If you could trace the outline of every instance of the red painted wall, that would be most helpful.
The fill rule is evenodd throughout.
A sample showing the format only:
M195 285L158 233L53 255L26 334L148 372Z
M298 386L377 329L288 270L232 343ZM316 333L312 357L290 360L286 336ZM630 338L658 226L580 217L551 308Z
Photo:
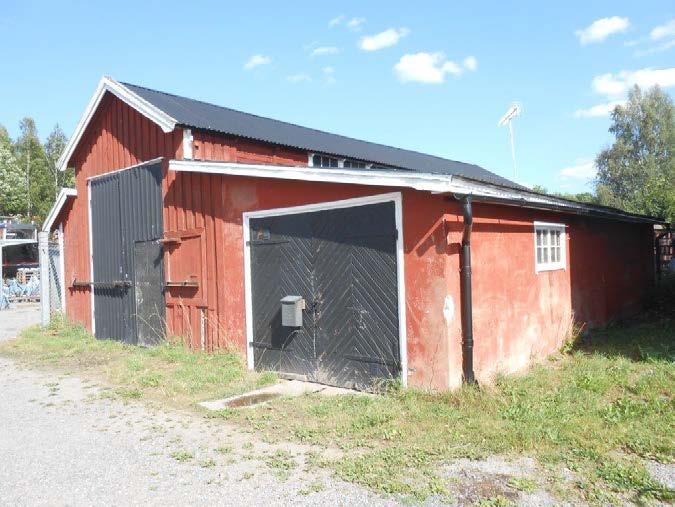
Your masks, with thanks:
M479 380L488 380L498 372L514 372L557 349L568 331L572 316L597 325L635 312L652 279L651 227L480 203L474 204L473 267L475 366ZM194 276L199 285L197 289L171 288L167 295L167 326L170 333L184 337L191 347L211 350L230 346L245 352L244 258L242 212L299 205L395 191L389 188L187 173L165 172L165 233L185 237L178 246L168 246L165 261L166 280ZM441 196L409 190L403 190L403 226L409 383L423 387L448 388L461 383L461 343L459 261L462 221L459 204ZM182 159L181 130L166 135L144 118L110 95L104 102L75 155L78 196L66 220L66 282L74 278L89 279L88 215L86 178L159 156ZM303 151L198 131L194 135L194 155L196 159L306 166L307 154ZM567 269L534 273L534 220L567 224ZM89 289L77 290L68 289L68 316L90 325Z
M64 241L66 300L66 309L68 317L84 324L91 330L91 296L89 288L76 288L71 285L75 279L86 281L91 280L90 267L89 242L88 191L87 178L163 156L168 159L181 156L182 133L178 131L165 135L159 127L111 94L106 94L68 165L75 168L75 172L77 195L64 221Z

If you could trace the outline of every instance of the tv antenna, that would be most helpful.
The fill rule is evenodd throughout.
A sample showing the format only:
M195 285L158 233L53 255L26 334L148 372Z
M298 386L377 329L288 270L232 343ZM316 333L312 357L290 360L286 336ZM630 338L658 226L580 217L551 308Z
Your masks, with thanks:
M520 104L516 102L517 103L513 103L504 115L498 122L498 126L503 126L507 125L509 130L510 144L513 164L514 174L514 180L517 179L517 168L515 151L514 136L512 120L521 114L522 108Z

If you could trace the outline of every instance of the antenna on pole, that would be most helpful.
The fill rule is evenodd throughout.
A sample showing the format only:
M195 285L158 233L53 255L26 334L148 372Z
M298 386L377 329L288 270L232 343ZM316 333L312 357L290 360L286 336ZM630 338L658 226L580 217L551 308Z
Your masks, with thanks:
M522 108L519 103L513 103L504 115L498 122L498 126L508 125L511 149L512 158L514 171L514 180L517 180L517 168L515 151L514 136L513 129L512 120L521 114Z

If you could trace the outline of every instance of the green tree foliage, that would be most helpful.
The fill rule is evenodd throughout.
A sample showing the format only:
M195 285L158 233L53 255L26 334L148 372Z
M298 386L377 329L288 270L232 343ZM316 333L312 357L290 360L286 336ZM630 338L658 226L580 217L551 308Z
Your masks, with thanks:
M549 193L546 188L540 185L534 185L532 188L533 191L544 194L549 194L566 199L586 203L595 204L599 203L597 196L590 192L574 193L563 193L557 192Z
M72 187L74 184L74 174L72 168L62 172L57 169L57 163L59 158L63 152L67 143L67 139L63 131L57 123L47 139L44 148L48 163L48 167L54 180L55 192L56 196L62 187Z
M48 163L45 151L39 139L34 119L26 117L20 122L20 134L14 146L15 151L20 167L24 172L26 178L28 191L26 215L31 218L41 219L47 214L54 199L54 185L48 167Z
M60 127L56 125L44 144L40 142L36 125L33 119L27 117L20 122L20 136L13 143L4 127L0 127L0 215L16 215L39 222L45 218L62 187L73 185L74 178L72 170L62 172L57 170L57 162L66 145L67 140Z
M27 199L25 175L21 169L15 156L12 144L6 129L0 125L0 215L16 215L25 212L27 208Z
M612 125L609 130L616 138L612 146L602 151L595 160L598 170L596 185L597 198L600 203L630 211L664 218L672 223L675 219L675 108L669 96L656 86L644 94L637 85L631 91L626 105L617 107L612 114Z

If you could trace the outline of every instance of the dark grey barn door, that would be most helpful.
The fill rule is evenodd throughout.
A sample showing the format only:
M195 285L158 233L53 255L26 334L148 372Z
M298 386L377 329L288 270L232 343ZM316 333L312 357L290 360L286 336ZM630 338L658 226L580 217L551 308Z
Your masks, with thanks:
M367 389L378 379L397 378L400 373L396 240L397 236L393 202L255 219L251 219L251 275L254 361L257 368L301 375L321 383ZM280 299L287 295L300 295L306 299L302 328L282 327Z
M161 239L163 232L161 185L162 173L161 162L149 164L114 173L91 180L91 204L95 333L98 338L113 339L133 344L150 345L162 339L165 332L164 278Z

